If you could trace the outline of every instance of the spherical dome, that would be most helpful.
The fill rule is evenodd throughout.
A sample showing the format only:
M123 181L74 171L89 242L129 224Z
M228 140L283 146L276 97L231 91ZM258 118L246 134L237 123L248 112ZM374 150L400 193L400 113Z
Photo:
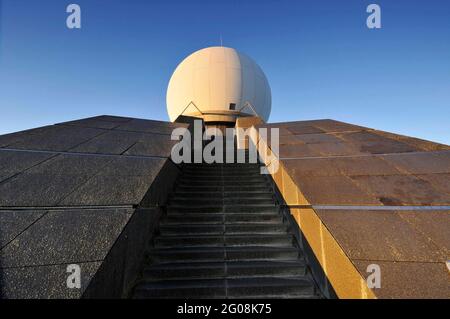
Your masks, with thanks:
M207 121L235 121L236 117L250 115L257 115L265 121L269 118L271 107L271 90L266 77L261 68L249 57L231 48L221 47L210 47L198 51L192 54L179 64L172 76L169 83L167 93L167 108L170 120L174 121L181 115L201 116Z

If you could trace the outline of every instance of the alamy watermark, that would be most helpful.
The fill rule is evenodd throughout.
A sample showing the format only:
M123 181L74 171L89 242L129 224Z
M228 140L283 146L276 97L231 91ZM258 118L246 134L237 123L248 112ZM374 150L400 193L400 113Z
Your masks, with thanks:
M81 268L79 265L75 264L71 264L67 266L66 271L69 274L66 281L67 288L72 289L81 289Z
M66 20L66 24L67 28L72 29L81 29L81 9L80 5L76 4L69 4L66 9L66 11L69 15ZM371 4L366 7L366 12L370 14L367 18L366 22L367 28L372 29L381 29L382 25L381 24L381 9L380 5L376 4Z
M366 272L370 274L366 279L367 287L371 289L380 289L381 287L381 269L379 265L377 264L371 264L367 266L366 271Z
M67 6L66 11L66 12L70 14L67 18L66 20L66 24L67 28L72 29L81 29L81 7L77 4L71 4Z
M81 8L79 4L73 3L67 6L66 11L69 15L66 20L67 28L72 29L81 29ZM381 29L381 8L379 4L372 3L367 6L366 12L371 14L367 18L366 22L367 28L372 29Z
M369 29L380 29L381 27L381 7L377 4L370 4L367 8L367 13L370 13L366 21L366 24Z

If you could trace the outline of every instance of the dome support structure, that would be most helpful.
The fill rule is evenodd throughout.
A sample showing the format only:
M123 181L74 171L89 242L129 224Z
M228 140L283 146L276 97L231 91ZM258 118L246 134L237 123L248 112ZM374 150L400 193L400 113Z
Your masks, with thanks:
M253 105L247 100L242 107L238 110L234 111L229 111L225 112L221 111L202 111L192 100L183 110L179 116L186 116L199 117L203 119L207 123L214 123L229 124L226 126L234 126L238 117L251 117L255 116L260 118ZM253 115L245 113L242 111L248 107L253 113ZM198 111L186 113L190 106L192 106Z

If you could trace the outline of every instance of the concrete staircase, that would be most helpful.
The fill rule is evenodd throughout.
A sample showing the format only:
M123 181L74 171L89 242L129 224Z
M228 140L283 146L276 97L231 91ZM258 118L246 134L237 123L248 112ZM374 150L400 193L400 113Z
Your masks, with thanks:
M159 233L151 244L142 273L142 277L133 290L132 297L137 298L317 298L319 295L303 258L302 253L290 231L290 227L284 219L274 198L273 191L266 176L260 174L258 164L185 164L174 192L169 201L166 215L160 222Z

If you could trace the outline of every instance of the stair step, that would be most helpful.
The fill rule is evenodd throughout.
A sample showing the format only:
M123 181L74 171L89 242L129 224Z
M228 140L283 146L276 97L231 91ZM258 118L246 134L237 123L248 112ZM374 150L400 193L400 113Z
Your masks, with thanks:
M211 170L195 169L197 170L189 169L183 169L183 176L201 177L206 176L260 176L261 171L259 167L251 169L222 170Z
M241 192L225 192L223 193L223 197L228 198L268 198L273 199L273 194L271 190L270 189L266 191Z
M156 248L151 250L148 255L148 261L156 263L191 262L190 263L212 261L273 261L277 260L290 261L298 260L300 255L298 249L294 247L281 247L255 246L253 247L213 247L165 248Z
M185 236L188 235L205 235L210 234L219 236L225 234L225 235L238 234L251 234L255 235L262 234L280 234L287 233L287 226L281 223L269 224L240 224L234 223L232 224L208 224L204 225L198 224L192 224L164 225L160 227L160 234L164 236L171 235Z
M195 179L200 178L208 178L210 177L216 179L236 177L237 178L266 178L265 174L261 174L261 169L256 169L252 171L245 170L237 171L228 172L230 171L200 171L196 172L192 171L183 171L180 177L190 178Z
M267 205L263 204L259 205L253 204L251 205L227 205L223 206L223 209L225 213L256 213L254 214L263 213L278 213L279 211L279 206L275 205L276 204L271 205Z
M167 207L167 211L168 215L174 213L191 214L189 213L204 214L224 214L223 207L218 205L216 206L191 207L176 205L170 205L168 206Z
M272 192L268 190L264 191L242 192L220 192L216 191L210 192L206 192L184 191L176 191L169 196L172 198L194 198L198 197L219 198L273 198Z
M259 205L253 204L251 205L229 205L223 206L215 205L217 206L207 205L198 205L194 206L178 205L171 205L167 206L168 213L205 213L212 214L235 213L260 214L261 213L279 213L279 206L275 205Z
M261 168L256 168L252 170L234 170L230 171L226 170L209 170L202 171L204 170L194 171L190 170L190 171L183 170L181 177L203 178L210 177L220 178L227 177L244 177L242 178L260 177L265 178L265 174L261 174Z
M208 235L186 236L159 236L154 239L155 247L224 247L222 246L231 247L244 247L258 246L281 247L288 247L293 245L293 236L289 234L266 234L262 235L230 235L220 236Z
M193 179L205 179L210 178L215 180L226 179L236 178L241 179L267 179L266 175L261 174L260 170L257 170L253 172L243 171L239 172L239 171L223 173L225 172L209 172L201 174L193 173L182 173L178 178Z
M241 223L252 223L256 224L256 223L260 224L271 223L282 222L283 220L282 216L278 213L257 213L259 214L252 213L248 214L244 213L226 213L225 216L225 221L228 223L234 223L232 222Z
M209 262L159 264L152 266L147 266L144 270L144 280L148 281L155 280L168 279L172 280L191 279L197 278L199 279L256 277L297 277L306 275L306 269L304 261L246 261L240 262L233 261L229 262Z
M135 289L135 298L222 298L229 297L233 298L256 297L284 297L308 297L314 295L315 291L311 280L304 278L299 279L283 278L246 278L244 279L229 279L179 280L155 282L141 282Z
M142 282L135 287L133 296L135 299L158 298L226 298L226 288L224 280L220 279L218 280L196 280L188 281L190 280L152 282Z
M179 213L168 213L163 219L160 223L160 225L170 225L183 223L190 224L190 223L195 224L224 224L224 214L213 214L191 213L187 214Z
M202 170L215 169L222 169L231 170L236 169L245 170L257 167L260 167L264 165L257 163L214 163L210 164L200 163L185 163L183 166L183 170L186 169L198 169Z
M238 200L242 204L251 205L255 204L260 205L268 205L273 204L273 198L241 198L237 199L233 198L212 198L203 196L205 197L188 198L180 197L175 197L169 200L169 204L174 206L178 205L193 206L201 205L199 206L211 205L215 206L224 204L225 205L230 205L234 204Z
M308 278L300 278L296 279L284 278L247 278L243 279L227 279L227 297L230 298L298 298L305 297L309 298L315 295L315 290L313 282Z
M184 164L174 191L169 197L166 213L160 222L157 234L150 243L143 266L142 277L134 288L133 298L315 298L319 296L316 292L315 285L307 268L303 253L297 246L295 239L282 215L277 201L273 194L273 187L265 175L261 174L261 164Z
M282 222L282 217L278 213L248 214L243 213L229 214L198 214L194 213L186 214L174 213L170 213L161 221L161 225L168 225L184 223L189 224L212 224L243 223L262 224Z
M181 192L185 191L192 192L198 192L202 193L205 192L238 192L259 191L267 191L272 188L267 185L256 185L252 186L246 185L192 185L181 185L177 184L176 190Z
M266 179L260 178L241 178L225 179L221 179L215 180L206 178L204 179L187 179L181 178L177 183L178 185L183 186L261 186L270 187L269 183Z
M206 197L200 198L181 198L173 197L175 198L171 198L168 202L170 206L178 206L191 207L202 206L219 206L223 204L223 199L221 198L210 198Z
M265 193L245 193L241 194L231 193L228 194L224 193L210 192L212 193L195 193L179 192L175 192L171 197L171 199L176 200L204 200L208 199L217 200L232 200L234 201L238 199L241 200L245 200L250 199L248 200L256 199L271 200L273 204L273 195L267 192Z
M202 176L198 175L198 176L185 175L183 174L181 178L179 178L178 182L183 182L198 181L196 182L205 181L217 182L226 181L224 182L231 181L237 181L244 182L248 181L257 182L265 182L268 180L262 175L256 175L248 176L238 175L220 176L214 175L208 176Z

